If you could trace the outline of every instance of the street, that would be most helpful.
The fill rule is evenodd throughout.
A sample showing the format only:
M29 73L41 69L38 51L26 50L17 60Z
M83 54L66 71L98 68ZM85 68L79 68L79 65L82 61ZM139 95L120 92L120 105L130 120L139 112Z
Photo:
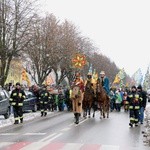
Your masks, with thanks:
M144 125L140 125L137 127L130 128L128 124L129 120L128 113L126 113L122 110L121 112L110 112L110 119L99 119L99 112L97 112L95 118L90 118L84 119L81 115L80 119L80 123L78 125L74 124L73 113L65 111L63 112L57 112L49 115L45 117L36 116L34 119L26 121L22 124L16 125L11 125L4 127L0 128L0 142L1 140L0 149L3 150L59 150L57 149L66 150L148 150L149 147L144 146L143 140L143 136L141 132L143 131Z

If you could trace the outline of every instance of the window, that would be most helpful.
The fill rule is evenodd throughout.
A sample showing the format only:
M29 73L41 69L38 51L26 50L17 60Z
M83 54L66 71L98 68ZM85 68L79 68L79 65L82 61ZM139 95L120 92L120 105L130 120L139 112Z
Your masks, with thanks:
M2 91L0 91L0 100L2 100L6 98L6 96L4 92Z

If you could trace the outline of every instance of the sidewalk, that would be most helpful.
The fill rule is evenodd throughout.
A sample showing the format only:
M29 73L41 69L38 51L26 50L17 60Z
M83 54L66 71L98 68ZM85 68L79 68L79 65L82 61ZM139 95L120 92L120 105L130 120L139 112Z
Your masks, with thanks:
M8 119L4 119L4 117L2 116L0 116L0 128L14 124L14 118L12 113ZM41 116L40 111L36 111L38 112L32 112L24 113L23 117L24 115L24 121L32 120L36 118ZM48 112L48 114L47 115L56 113L54 112Z
M144 128L145 126L145 131L143 131L144 143L149 146L150 146L150 105L147 105L145 113L145 121Z

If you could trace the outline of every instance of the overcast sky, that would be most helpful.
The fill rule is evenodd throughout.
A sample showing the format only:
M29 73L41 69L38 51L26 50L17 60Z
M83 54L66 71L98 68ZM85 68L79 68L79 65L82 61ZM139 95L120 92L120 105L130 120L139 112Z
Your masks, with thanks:
M144 75L150 62L150 0L41 0L44 10L54 14L57 18L63 21L65 19L75 24L79 29L83 35L89 37L100 50L100 52L104 54L108 57L113 61L114 61L119 68L124 68L127 73L132 76L140 67Z

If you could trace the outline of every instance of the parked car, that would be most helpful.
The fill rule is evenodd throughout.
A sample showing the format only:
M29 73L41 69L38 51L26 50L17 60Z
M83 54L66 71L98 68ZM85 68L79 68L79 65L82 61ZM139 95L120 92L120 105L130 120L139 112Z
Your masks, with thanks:
M23 110L24 112L29 110L33 110L31 111L36 112L38 109L38 99L34 94L34 93L30 91L25 91L26 97L26 98L23 103Z
M3 115L5 119L8 119L10 115L10 107L9 98L9 94L6 90L2 89L0 89L0 115Z

